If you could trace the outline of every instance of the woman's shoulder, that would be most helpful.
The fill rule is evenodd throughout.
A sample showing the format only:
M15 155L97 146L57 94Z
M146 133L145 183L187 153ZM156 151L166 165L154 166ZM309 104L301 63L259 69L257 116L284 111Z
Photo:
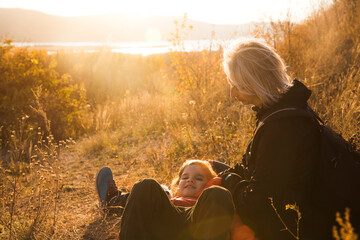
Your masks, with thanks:
M294 110L293 112L289 112L275 113L279 115L275 117L270 117L264 121L260 121L254 134L254 143L259 141L264 142L271 142L276 145L280 139L284 141L284 144L290 144L292 142L303 141L299 139L307 139L310 141L317 141L320 136L320 131L319 124L316 119L308 116L300 112L300 113Z

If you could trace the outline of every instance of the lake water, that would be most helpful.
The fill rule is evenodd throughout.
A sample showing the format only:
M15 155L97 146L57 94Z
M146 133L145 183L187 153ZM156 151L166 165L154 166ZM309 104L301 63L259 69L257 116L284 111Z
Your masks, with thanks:
M171 42L166 41L152 42L119 42L111 43L89 42L54 42L50 43L24 42L14 42L13 45L17 47L29 47L42 49L46 49L49 54L54 54L61 50L71 50L77 52L94 52L99 51L104 48L108 49L112 52L122 53L127 54L140 54L145 56L153 54L157 54L166 53L172 50L185 51L201 51L205 49L208 50L208 49L217 50L221 46L225 47L229 45L233 40L185 40L180 47L174 47Z

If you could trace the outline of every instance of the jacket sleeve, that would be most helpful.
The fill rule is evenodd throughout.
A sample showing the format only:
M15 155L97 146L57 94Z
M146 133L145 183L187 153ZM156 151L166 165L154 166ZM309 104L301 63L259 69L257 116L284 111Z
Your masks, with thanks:
M274 215L275 213L270 204L269 198L273 198L275 202L279 203L280 207L285 208L285 204L287 204L301 201L305 190L310 188L313 183L314 171L316 165L315 160L318 157L316 149L319 141L317 135L314 125L311 121L303 118L288 118L266 123L254 138L253 144L248 162L249 166L250 178L239 182L233 192L234 201L238 212L241 218L249 219L262 218L267 215Z

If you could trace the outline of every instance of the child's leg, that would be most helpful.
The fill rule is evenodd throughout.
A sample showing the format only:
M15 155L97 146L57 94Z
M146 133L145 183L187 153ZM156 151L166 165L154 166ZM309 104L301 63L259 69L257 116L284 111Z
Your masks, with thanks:
M106 206L106 209L109 214L115 214L119 216L121 216L124 210L127 200L129 193L123 193L119 190L117 190L109 199Z
M119 236L119 240L132 240L155 239L157 240L188 239L182 235L184 230L186 227L186 217L185 212L171 203L167 195L158 182L152 179L144 179L144 180L137 182L133 187L128 198L126 207L123 214Z
M194 239L210 240L226 240L228 235L231 228L232 223L234 214L234 206L231 194L229 191L221 187L215 186L204 190L191 212L190 218L191 222L190 232Z

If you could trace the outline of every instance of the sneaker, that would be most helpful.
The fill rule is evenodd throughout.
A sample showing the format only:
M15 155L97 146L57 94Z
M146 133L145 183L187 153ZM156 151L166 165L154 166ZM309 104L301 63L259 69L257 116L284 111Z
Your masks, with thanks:
M100 206L104 208L106 207L107 200L110 195L115 191L117 190L117 187L113 178L112 170L108 167L103 167L96 175L95 183L96 191L97 193L99 198Z

